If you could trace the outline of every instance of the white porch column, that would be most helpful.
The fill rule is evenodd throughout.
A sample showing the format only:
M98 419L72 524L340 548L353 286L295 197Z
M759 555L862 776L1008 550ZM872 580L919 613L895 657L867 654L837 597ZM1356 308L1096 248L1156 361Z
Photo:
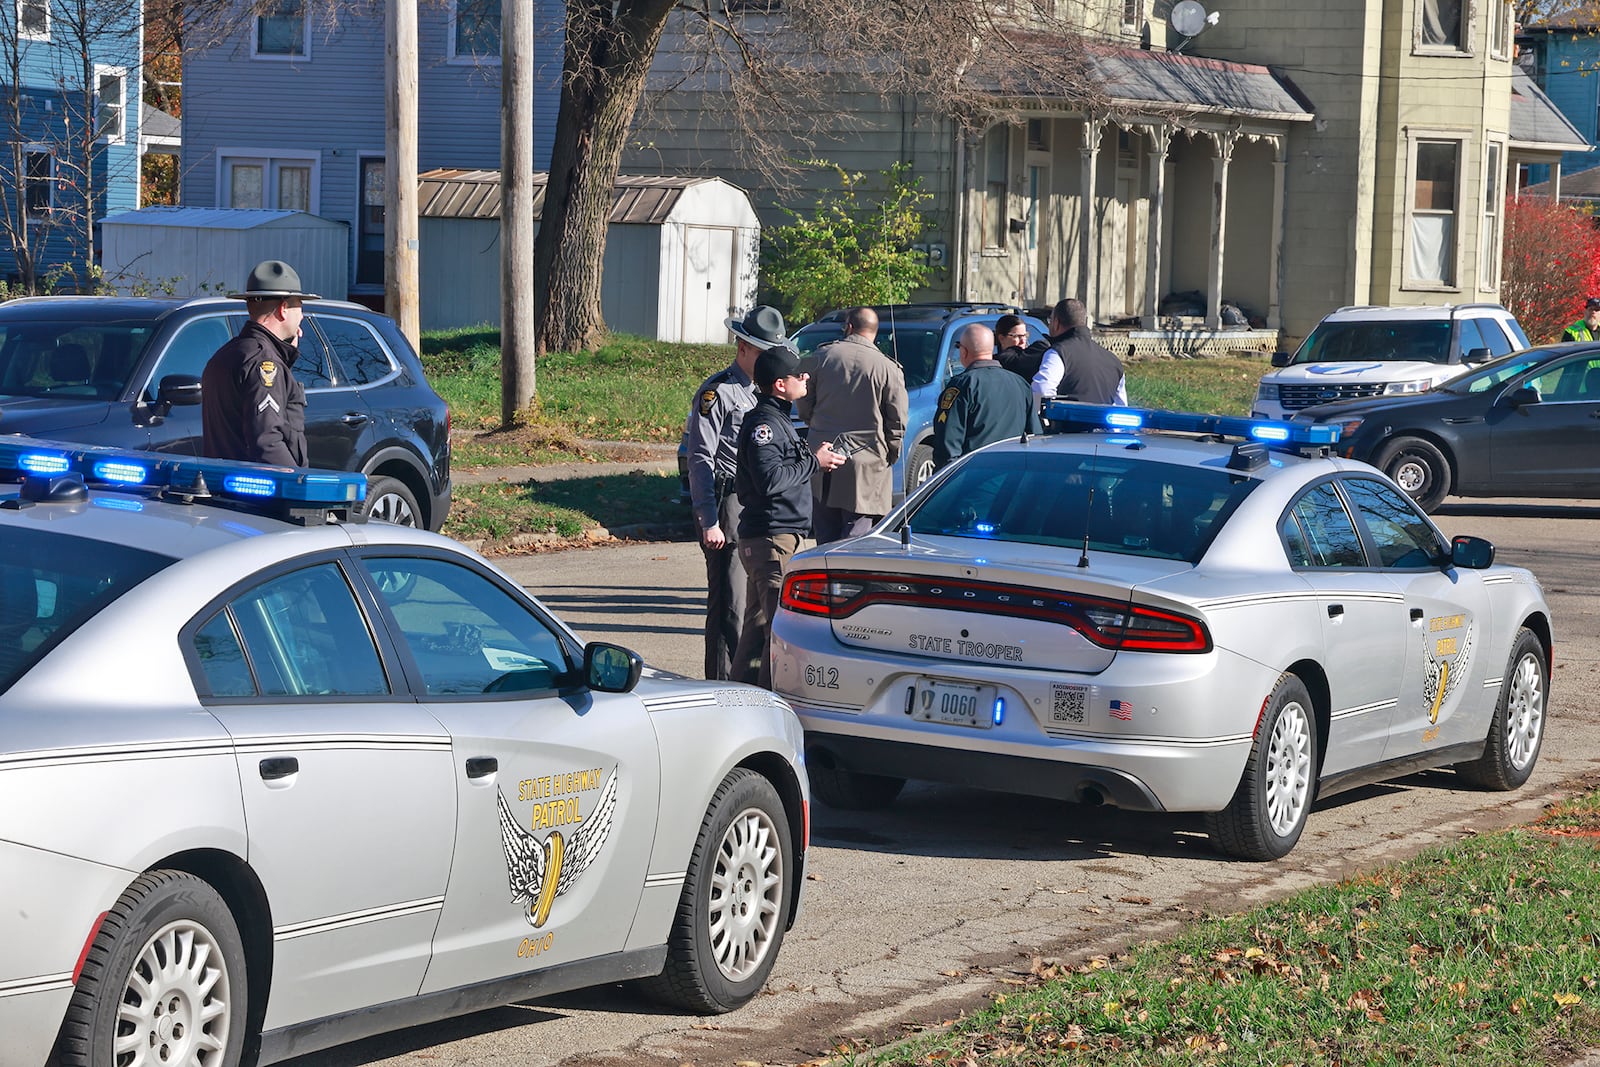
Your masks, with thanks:
M1082 142L1080 149L1082 164L1080 193L1078 298L1085 304L1091 325L1095 322L1097 313L1099 244L1096 220L1096 183L1098 147L1105 124L1103 119L1085 119L1083 123Z
M1281 298L1285 220L1285 184L1287 157L1287 136L1279 136L1270 139L1275 149L1273 164L1274 173L1270 247L1270 266L1268 284L1268 307L1266 319L1268 328L1274 330L1282 329Z
M1549 199L1553 202L1560 200L1561 166L1559 158L1551 164L1549 183Z
M1141 324L1146 330L1159 328L1160 284L1163 246L1162 235L1166 168L1173 132L1170 126L1154 125L1145 128L1152 142L1152 152L1149 159L1151 181L1147 233L1147 258L1145 306Z
M1220 306L1224 271L1227 191L1231 157L1238 133L1231 131L1210 133L1218 154L1213 161L1214 180L1211 219L1211 256L1208 270L1207 325L1212 331L1220 328Z

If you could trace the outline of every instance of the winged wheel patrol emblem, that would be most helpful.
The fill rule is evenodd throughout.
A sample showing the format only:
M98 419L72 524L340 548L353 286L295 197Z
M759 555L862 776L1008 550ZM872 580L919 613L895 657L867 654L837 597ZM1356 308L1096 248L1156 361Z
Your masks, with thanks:
M569 839L553 829L542 841L518 823L503 794L497 791L501 833L513 903L524 904L526 920L535 928L542 927L548 918L554 899L569 890L579 877L593 862L607 839L617 804L617 778L614 772L602 788L594 808Z

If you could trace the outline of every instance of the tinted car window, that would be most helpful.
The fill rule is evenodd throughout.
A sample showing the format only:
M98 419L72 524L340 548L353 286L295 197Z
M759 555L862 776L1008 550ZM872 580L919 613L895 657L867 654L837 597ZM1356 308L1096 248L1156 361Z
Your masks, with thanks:
M916 533L1040 544L1081 551L1086 538L1090 549L1122 554L1198 561L1215 530L1259 482L1232 477L1231 472L1152 462L1130 462L1104 456L1003 452L975 454L925 496L908 521Z
M1347 493L1377 551L1379 565L1388 568L1417 568L1433 566L1445 553L1431 524L1420 515L1406 495L1384 483L1369 479L1350 479L1345 484Z
M1446 383L1440 387L1446 391L1458 393L1479 393L1495 388L1532 367L1548 356L1548 352L1534 352L1487 364L1483 369Z
M1341 498L1331 483L1323 483L1307 491L1293 505L1287 518L1295 524L1295 537L1285 537L1285 550L1294 566L1324 567L1363 567L1367 564L1360 538Z
M134 364L153 331L148 326L119 323L84 323L76 321L27 321L0 327L0 393L11 396L91 397L103 400L113 400L122 393Z
M570 668L563 643L554 631L519 601L484 576L453 563L427 558L368 558L363 561L380 596L390 610L420 671L428 695L458 695L550 689Z
M199 665L210 695L222 697L247 697L256 695L255 683L238 637L233 627L231 616L225 611L220 613L197 632L193 642L195 657Z
M327 315L319 314L313 316L315 323L332 351L342 375L341 384L357 386L368 385L388 377L394 370L389 355L376 335L367 325L359 321Z
M299 354L293 365L294 376L305 389L324 389L335 385L337 370L316 330L310 327L309 321L303 326L298 345Z
M1294 363L1388 360L1413 360L1447 364L1450 356L1451 323L1447 320L1400 322L1325 321L1317 326L1295 354Z
M1489 319L1478 320L1478 327L1485 344L1489 349L1491 356L1499 356L1509 354L1517 347L1505 333L1499 320Z
M88 540L51 531L9 527L0 530L0 693L7 689L54 645L128 590L173 562L171 558L114 544Z
M1459 333L1458 337L1459 351L1463 358L1475 349L1486 348L1487 344L1480 330L1478 320L1464 319L1459 321Z
M1554 363L1521 384L1534 387L1545 402L1590 402L1600 395L1600 372L1596 372L1592 381L1590 376L1593 369L1600 366L1600 361L1587 354Z
M147 398L152 400L162 378L173 374L200 376L211 356L234 335L235 327L229 316L215 315L195 319L183 324L162 352L158 365L146 389Z
M942 327L937 324L920 323L891 325L886 319L881 321L875 341L877 347L899 363L902 368L907 389L913 389L940 380ZM797 350L804 354L813 352L824 344L842 336L843 329L840 323L815 323L796 332L792 339Z
M298 571L272 580L236 599L227 609L246 650L258 693L263 696L378 695L389 693L387 680L366 622L338 566L330 563ZM226 664L219 665L220 678L226 683ZM204 659L197 643L196 657ZM216 631L201 630L214 636Z

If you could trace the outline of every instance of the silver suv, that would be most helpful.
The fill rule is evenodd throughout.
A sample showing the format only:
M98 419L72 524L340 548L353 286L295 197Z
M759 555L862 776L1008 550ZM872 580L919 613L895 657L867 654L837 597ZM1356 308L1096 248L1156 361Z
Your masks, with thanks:
M1513 315L1499 304L1476 303L1438 306L1346 306L1327 315L1293 354L1278 352L1271 358L1274 369L1262 377L1251 415L1284 420L1303 408L1344 399L1423 392L1468 370L1477 363L1529 346L1529 341Z

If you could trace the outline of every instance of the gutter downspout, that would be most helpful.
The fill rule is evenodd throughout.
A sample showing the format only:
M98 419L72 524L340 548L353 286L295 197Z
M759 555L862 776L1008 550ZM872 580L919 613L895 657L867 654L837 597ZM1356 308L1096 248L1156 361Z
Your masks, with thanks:
M954 290L951 294L952 301L963 301L967 299L967 246L965 201L966 195L966 137L958 120L950 119L955 140L953 175L954 195L954 229L951 252L953 265Z

